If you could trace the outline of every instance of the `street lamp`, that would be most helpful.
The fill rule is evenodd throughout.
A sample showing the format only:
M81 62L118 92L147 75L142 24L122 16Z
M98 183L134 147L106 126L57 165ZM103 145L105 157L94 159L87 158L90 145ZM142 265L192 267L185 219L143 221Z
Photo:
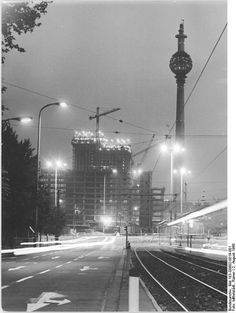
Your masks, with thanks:
M24 124L26 124L33 120L33 118L29 116L25 116L21 117L15 117L9 118L2 120L3 124L3 127L5 127L7 123L7 122L12 121L18 121Z
M185 151L185 148L180 146L178 143L176 143L172 145L168 145L165 143L161 145L161 152L164 153L170 152L170 191L171 201L173 198L173 155L176 154L180 153Z
M40 154L41 136L41 115L43 111L44 110L49 107L52 106L61 106L62 108L67 107L67 104L64 102L53 102L55 103L50 103L45 105L40 109L38 117L38 122L37 141L36 160L37 164L36 162L37 169L36 167L37 172L36 181L36 194L38 194L39 184L40 166ZM36 238L38 238L38 208L36 204L35 220L36 236Z
M54 168L55 170L55 184L54 184L55 189L54 202L56 208L58 205L58 198L57 191L58 193L57 187L57 183L58 169L66 168L67 164L62 162L63 161L57 160L53 162L52 161L48 161L46 162L46 166L49 168Z
M184 167L180 168L180 170L178 170L180 171L174 170L174 173L178 173L179 172L180 174L181 181L180 184L180 211L182 215L183 211L183 176L189 174L191 174L191 171L186 169L187 168L182 168Z

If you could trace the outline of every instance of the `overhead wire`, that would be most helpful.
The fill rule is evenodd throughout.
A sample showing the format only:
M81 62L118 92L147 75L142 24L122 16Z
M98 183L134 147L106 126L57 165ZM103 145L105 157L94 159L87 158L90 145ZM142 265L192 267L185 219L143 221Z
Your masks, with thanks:
M203 170L199 173L198 174L197 176L203 175L201 174L216 161L227 149L227 146L225 146L215 157L211 160Z
M7 81L3 80L3 84L4 84L20 89L36 95L44 97L54 101L57 100L58 102L58 98L52 97L36 91L31 89L20 86ZM135 124L124 120L112 117L112 116L107 115L104 117L109 118L118 121L119 123L123 123L139 129L142 129L147 131L150 133L157 133L157 132L146 128ZM85 111L91 113L95 114L97 113L93 110L80 106L76 104L71 104L70 102L70 105L74 107Z

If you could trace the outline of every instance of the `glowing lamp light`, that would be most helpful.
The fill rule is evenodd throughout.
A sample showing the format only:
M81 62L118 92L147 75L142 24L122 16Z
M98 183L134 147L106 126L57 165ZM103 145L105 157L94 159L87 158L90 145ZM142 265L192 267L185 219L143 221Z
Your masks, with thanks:
M137 205L136 207L135 205L134 210L137 211L138 209Z
M52 167L52 165L53 165L51 161L47 161L46 164L47 167Z
M185 168L181 168L180 171L181 175L182 175L186 174L187 170Z
M143 170L142 172L142 169L138 169L138 174L142 174Z
M181 151L181 146L177 143L173 145L173 152L178 153Z
M23 123L26 124L32 121L33 118L31 117L23 117L19 120Z
M189 220L189 227L192 228L193 228L194 222L193 220Z
M66 102L61 102L59 103L60 107L65 108L68 106Z
M112 173L115 174L117 174L117 169L112 169Z
M106 226L109 226L112 222L112 218L109 216L102 216L101 219L102 223Z
M161 147L161 152L165 153L166 152L168 151L168 146L166 144L162 144Z

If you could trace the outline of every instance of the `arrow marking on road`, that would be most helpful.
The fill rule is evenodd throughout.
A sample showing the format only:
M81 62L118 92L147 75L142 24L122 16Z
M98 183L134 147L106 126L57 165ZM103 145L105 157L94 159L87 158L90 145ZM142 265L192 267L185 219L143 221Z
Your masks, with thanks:
M15 268L9 268L8 271L13 271L26 267L24 266L19 266Z
M54 299L57 298L62 298L66 297L64 295L52 292L44 292L37 298L33 298L29 299L30 303L27 303L27 311L30 312L37 310L45 306L52 304L63 305L71 302L70 300L66 299Z
M99 268L93 268L89 266L85 266L81 269L79 270L81 271L92 270L96 270Z

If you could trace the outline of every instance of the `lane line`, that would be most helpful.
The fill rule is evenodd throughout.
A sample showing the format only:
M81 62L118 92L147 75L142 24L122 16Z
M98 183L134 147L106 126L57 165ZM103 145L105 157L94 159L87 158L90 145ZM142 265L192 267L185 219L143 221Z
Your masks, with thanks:
M1 287L2 290L9 287L9 285L6 285L4 286Z
M43 274L52 270L48 269L46 270L41 272L38 274Z
M65 264L62 264L57 266L54 268L59 268L63 266Z
M68 262L65 263L68 264L72 263L72 261L68 261Z
M9 268L8 271L13 271L26 267L24 266L19 266L15 268Z
M29 276L27 277L26 277L16 281L16 283L21 282L34 277L35 276Z

